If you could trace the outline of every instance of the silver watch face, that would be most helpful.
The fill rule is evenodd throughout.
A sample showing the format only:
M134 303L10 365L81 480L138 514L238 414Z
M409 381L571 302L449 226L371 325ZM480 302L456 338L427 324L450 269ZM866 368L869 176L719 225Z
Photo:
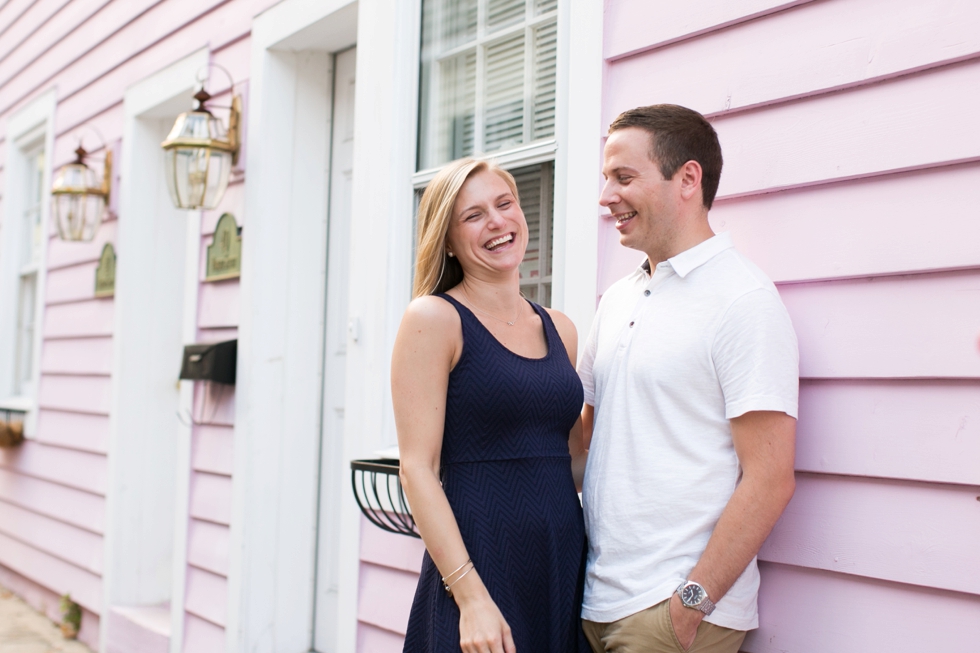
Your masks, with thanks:
M693 583L683 586L680 592L680 596L683 604L690 607L694 607L701 603L705 596L705 592L701 586Z

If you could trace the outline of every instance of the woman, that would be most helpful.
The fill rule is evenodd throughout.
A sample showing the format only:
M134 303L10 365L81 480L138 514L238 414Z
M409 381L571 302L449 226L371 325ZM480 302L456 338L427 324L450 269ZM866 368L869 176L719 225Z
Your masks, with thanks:
M565 653L589 650L580 626L584 528L569 456L582 453L579 415L584 395L574 367L578 340L573 324L563 314L536 306L520 296L519 269L528 241L528 230L513 177L492 163L466 159L449 164L431 182L420 203L414 297L400 326L393 353L392 390L401 457L401 480L427 550L405 640L405 653Z

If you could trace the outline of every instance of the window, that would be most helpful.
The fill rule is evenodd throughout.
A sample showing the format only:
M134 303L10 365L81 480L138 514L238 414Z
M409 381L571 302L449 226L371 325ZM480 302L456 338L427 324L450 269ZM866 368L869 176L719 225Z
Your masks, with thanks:
M551 288L552 261L551 246L554 219L552 209L553 187L553 163L547 163L510 170L517 183L521 206L527 222L529 233L529 241L525 256L520 268L520 288L525 297L543 306L551 306Z
M491 153L554 137L555 117L557 33L557 0L424 0L422 22L418 170L433 168L458 158L481 153Z
M529 230L529 245L520 270L521 290L528 299L549 307L552 297L553 171L557 76L557 0L422 0L419 127L416 189L424 188L438 167L463 156L491 155L514 175Z
M20 217L21 222L19 232L19 267L18 272L14 364L13 395L33 396L34 349L38 275L44 238L42 226L42 203L44 196L44 173L45 159L43 149L37 147L28 151L25 158L28 164L25 190L26 206Z

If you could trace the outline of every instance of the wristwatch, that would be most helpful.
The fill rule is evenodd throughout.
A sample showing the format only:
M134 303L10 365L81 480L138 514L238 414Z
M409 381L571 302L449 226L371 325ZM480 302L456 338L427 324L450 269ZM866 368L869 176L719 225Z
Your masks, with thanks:
M698 610L708 617L715 609L715 604L709 599L705 590L698 582L687 580L677 588L676 593L680 596L682 603L685 607Z

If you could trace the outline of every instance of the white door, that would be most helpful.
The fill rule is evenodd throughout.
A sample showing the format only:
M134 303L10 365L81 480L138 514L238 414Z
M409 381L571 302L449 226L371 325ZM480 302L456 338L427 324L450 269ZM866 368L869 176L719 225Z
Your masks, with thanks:
M353 156L355 68L356 49L352 48L334 55L334 79L328 239L328 267L326 308L324 390L321 441L320 504L319 508L314 649L322 653L336 653L340 503L343 497L342 487L348 476L336 473L342 467L347 326L347 308L349 231Z

